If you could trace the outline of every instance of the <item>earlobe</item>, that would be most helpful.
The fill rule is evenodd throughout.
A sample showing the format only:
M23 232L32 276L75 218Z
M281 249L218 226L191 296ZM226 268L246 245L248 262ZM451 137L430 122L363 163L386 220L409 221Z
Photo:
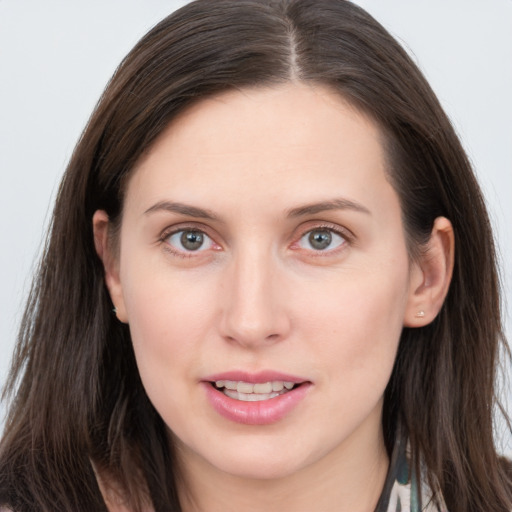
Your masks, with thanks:
M409 297L404 319L404 327L421 327L432 322L439 312L447 295L453 271L455 246L453 228L451 222L443 217L438 217L434 223L431 235L426 249L413 265L411 271Z
M109 218L106 212L102 210L97 210L93 216L93 224L94 242L96 251L103 264L105 274L105 282L111 298L114 308L114 313L121 322L127 323L127 318L119 272L119 267L118 260L113 253L111 245L109 241Z

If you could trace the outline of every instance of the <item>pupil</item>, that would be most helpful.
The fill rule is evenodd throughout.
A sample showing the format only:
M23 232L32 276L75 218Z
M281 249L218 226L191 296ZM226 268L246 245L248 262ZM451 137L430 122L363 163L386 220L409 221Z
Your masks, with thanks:
M309 241L312 247L317 250L321 250L327 248L330 244L332 240L332 234L328 231L324 230L322 231L314 231L310 233L309 237Z
M181 242L184 248L191 250L197 250L202 246L203 242L203 234L199 232L195 231L185 231L181 236Z

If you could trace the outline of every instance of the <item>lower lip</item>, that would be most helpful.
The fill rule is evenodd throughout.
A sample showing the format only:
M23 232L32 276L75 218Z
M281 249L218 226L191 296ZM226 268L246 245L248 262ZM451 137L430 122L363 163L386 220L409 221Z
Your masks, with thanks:
M265 425L275 423L281 420L288 414L303 400L312 383L304 383L289 391L283 394L273 398L261 401L249 402L237 400L229 397L217 389L210 382L203 382L209 402L218 413L227 419L237 423L251 425Z

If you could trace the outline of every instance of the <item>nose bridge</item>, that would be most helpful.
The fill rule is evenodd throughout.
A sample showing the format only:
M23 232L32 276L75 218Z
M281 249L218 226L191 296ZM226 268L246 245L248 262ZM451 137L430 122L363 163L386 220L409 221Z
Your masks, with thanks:
M262 342L277 341L285 336L289 327L288 321L279 291L279 277L276 259L273 255L271 249L263 246L256 241L238 249L234 255L231 265L224 306L223 330L226 337L246 346L256 346Z

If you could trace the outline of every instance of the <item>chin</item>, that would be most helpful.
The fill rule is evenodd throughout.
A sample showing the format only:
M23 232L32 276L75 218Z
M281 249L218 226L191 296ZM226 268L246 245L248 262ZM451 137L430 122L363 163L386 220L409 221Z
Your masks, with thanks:
M301 469L301 465L295 461L291 461L286 457L278 458L274 457L263 457L259 456L249 457L235 457L232 459L223 459L217 466L220 470L237 478L253 480L276 480L285 478L296 473Z
M239 478L259 480L273 480L285 478L300 471L322 457L323 453L317 453L313 445L308 447L304 439L297 439L296 443L291 438L286 439L281 436L274 439L261 431L256 440L249 437L236 439L232 442L222 443L214 453L204 453L205 458L209 459L210 464L216 466L219 470Z

